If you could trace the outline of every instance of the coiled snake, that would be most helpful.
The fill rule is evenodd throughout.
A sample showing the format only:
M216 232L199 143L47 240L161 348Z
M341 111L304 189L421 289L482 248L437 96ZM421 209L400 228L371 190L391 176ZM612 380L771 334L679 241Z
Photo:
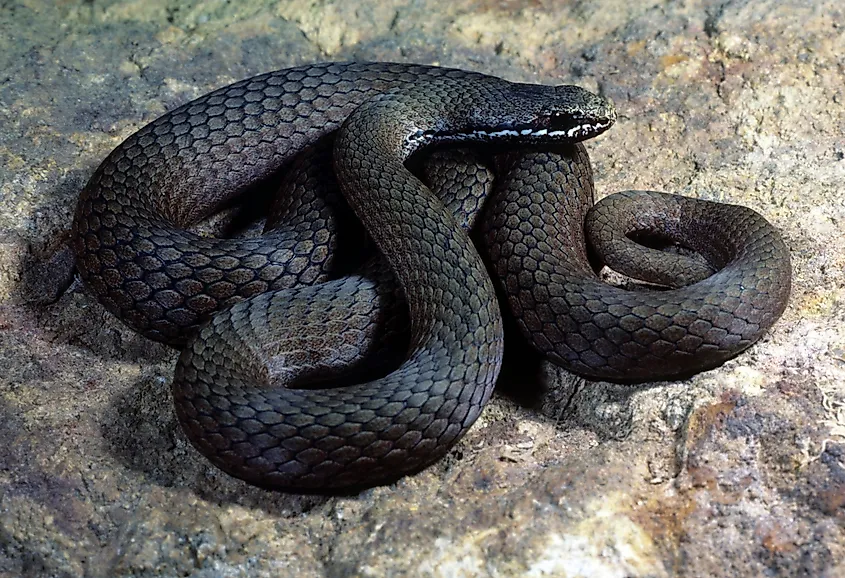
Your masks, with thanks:
M578 87L514 84L494 77L452 69L401 64L328 63L268 73L216 90L168 113L133 134L104 160L81 194L73 223L73 245L81 278L108 310L148 337L184 347L174 377L173 392L179 419L191 442L221 469L255 484L288 489L372 485L423 467L443 455L477 418L491 394L502 359L504 331L493 283L467 233L491 184L478 152L456 151L430 163L428 174L436 195L405 167L415 152L443 143L503 144L513 150L495 154L500 174L480 225L484 251L524 335L555 362L586 377L636 381L666 379L712 367L751 345L781 315L790 291L790 265L786 246L765 219L745 208L635 191L609 197L592 211L586 227L614 268L633 277L642 272L624 267L639 258L653 281L686 286L670 291L627 291L600 283L587 257L583 221L594 196L589 161L581 142L610 128L617 117L611 103ZM284 167L289 167L263 238L205 238L185 230ZM358 238L343 221L350 206L379 250L379 255L355 269L344 255ZM650 233L657 224L660 236L700 252L710 264L633 244L628 238ZM320 388L325 381L350 372L349 386ZM343 198L328 174L332 161Z

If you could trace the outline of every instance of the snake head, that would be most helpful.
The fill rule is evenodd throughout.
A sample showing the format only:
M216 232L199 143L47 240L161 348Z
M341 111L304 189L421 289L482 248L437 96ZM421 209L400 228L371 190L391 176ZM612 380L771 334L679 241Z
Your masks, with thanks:
M484 114L500 120L495 126L482 128L476 133L492 138L510 137L521 142L546 143L573 143L592 138L604 132L613 125L617 117L615 107L610 100L573 85L546 86L542 85L509 83L509 89L502 94L506 97L493 106L500 109L494 116L489 109Z
M614 105L610 100L590 92L580 87L571 85L563 85L552 87L555 98L550 100L552 110L546 115L539 115L538 123L547 123L547 129L550 135L559 136L578 141L594 137L608 129L615 123L617 115Z
M573 85L552 86L509 82L495 77L474 76L467 78L463 73L459 78L446 77L418 86L403 87L377 96L358 108L347 120L366 115L380 120L384 125L385 135L394 135L402 140L397 143L404 158L420 149L436 143L453 142L476 142L534 144L571 144L597 136L612 126L616 119L615 107L610 100Z

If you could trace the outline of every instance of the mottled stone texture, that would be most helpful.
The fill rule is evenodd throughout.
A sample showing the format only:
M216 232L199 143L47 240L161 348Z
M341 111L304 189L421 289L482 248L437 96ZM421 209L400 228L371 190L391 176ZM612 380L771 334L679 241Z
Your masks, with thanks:
M0 576L759 576L845 576L845 232L843 120L845 116L845 13L837 1L749 0L670 2L483 0L170 2L162 0L64 1L12 0L0 4L0 364ZM793 254L793 298L782 319L763 341L723 367L688 380L638 388L575 380L509 342L499 392L468 434L445 459L420 474L348 498L271 494L224 476L189 446L176 423L168 390L176 355L130 332L74 284L53 306L32 303L31 262L51 248L69 224L78 193L101 160L124 138L162 113L216 87L265 71L308 62L351 58L439 63L521 80L574 82L613 98L621 117L613 129L589 145L599 196L622 189L654 189L747 205L779 226Z

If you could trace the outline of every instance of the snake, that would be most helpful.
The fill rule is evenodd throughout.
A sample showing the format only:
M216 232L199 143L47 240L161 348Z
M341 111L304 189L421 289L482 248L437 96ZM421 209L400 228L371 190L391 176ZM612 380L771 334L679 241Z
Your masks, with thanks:
M583 142L604 132L617 120L610 100L576 86L516 83L476 72L417 64L334 62L293 67L252 77L211 92L162 115L127 138L99 165L80 195L73 221L72 244L81 280L106 309L138 333L181 349L171 387L178 419L190 442L218 468L249 483L274 489L312 491L377 485L422 469L445 455L475 421L491 396L502 362L505 335L497 291L528 341L553 362L586 378L639 382L671 379L717 366L755 343L785 310L792 276L788 250L776 229L752 209L648 191L625 191L594 203L593 172ZM207 237L192 227L268 182L279 184L263 236ZM602 282L596 272L604 266L662 286L636 292ZM359 262L349 257L362 239L375 249ZM413 165L429 152L432 159L423 178ZM667 251L657 241L694 252ZM352 216L360 225L343 225Z

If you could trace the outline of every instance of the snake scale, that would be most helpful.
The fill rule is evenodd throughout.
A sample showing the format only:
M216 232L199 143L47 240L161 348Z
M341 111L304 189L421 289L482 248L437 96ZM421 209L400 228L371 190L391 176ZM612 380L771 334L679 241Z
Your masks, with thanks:
M790 291L789 253L777 232L758 214L746 208L633 190L608 197L593 207L592 172L582 141L604 132L617 118L611 102L577 87L519 84L477 73L429 66L383 63L326 63L271 72L221 88L165 114L126 139L100 165L81 194L73 222L73 246L82 280L110 312L144 335L182 348L172 387L178 417L190 441L218 467L253 484L284 489L339 488L378 484L425 466L442 456L477 418L492 393L503 355L503 329L495 285L468 233L473 221L492 273L524 335L554 362L586 377L627 381L669 379L715 366L753 344L782 313ZM189 228L284 168L285 174L262 237L211 238L193 233ZM599 282L585 240L585 229L608 265L625 274L677 287L671 290L628 291ZM346 223L351 210L379 251L357 266L345 255L364 235ZM706 261L633 243L651 236L695 250ZM407 168L438 144L424 171L426 184ZM448 150L463 142L479 150ZM326 387L341 375L348 385Z

